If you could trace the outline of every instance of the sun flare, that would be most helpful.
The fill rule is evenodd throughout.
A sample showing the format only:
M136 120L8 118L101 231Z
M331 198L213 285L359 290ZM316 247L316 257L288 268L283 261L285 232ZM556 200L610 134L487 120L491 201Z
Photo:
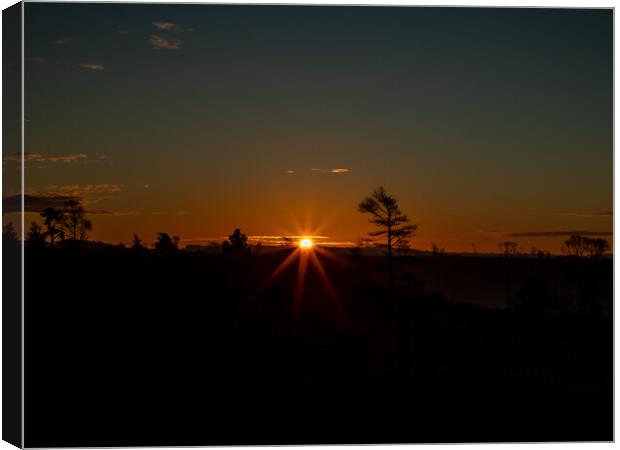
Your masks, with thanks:
M301 239L299 243L299 247L303 249L308 249L312 248L313 244L312 240L307 238L303 238L305 239Z

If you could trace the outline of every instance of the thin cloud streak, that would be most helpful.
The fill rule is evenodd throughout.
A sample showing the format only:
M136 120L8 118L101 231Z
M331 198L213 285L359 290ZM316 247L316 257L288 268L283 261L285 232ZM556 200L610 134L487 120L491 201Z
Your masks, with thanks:
M339 174L346 173L350 172L350 169L346 168L335 168L329 169L311 168L310 170L314 172L325 173Z
M104 65L102 64L96 64L84 63L80 63L79 66L93 71L100 71L104 70Z
M49 189L62 191L63 192L70 192L74 195L81 195L85 194L102 192L107 193L117 193L122 191L124 184L103 183L105 184L88 184L82 185L78 184L66 185L50 185Z
M24 152L24 162L54 162L69 163L80 162L85 160L89 157L85 154L73 154L58 156L46 156L40 153ZM20 162L22 155L19 151L18 153L7 155L3 158L3 161L8 162Z
M497 229L479 229L481 230L476 230L477 233L488 234L499 234L501 235L506 233L505 231Z
M127 216L140 214L138 212L134 211L125 211L103 210L87 210L86 212L87 214L96 215L117 216Z
M63 36L65 37L60 37L53 41L52 42L52 43L57 45L61 45L69 43L73 41L73 38L68 36Z
M95 158L91 158L86 154L81 153L77 154L59 155L53 155L49 156L33 152L25 152L23 156L24 165L23 166L24 169L49 169L55 167L62 166L66 164L75 164L84 165L101 163L106 161L107 157L102 154L96 154ZM21 165L19 164L22 160L22 155L19 153L10 154L3 157L3 169L21 169Z
M504 234L504 236L511 237L569 237L573 235L590 236L612 236L614 232L608 231L601 231L579 230L575 230L571 231L536 231L516 232Z
M50 197L66 196L81 200L86 205L96 203L114 198L114 196L122 191L125 185L123 184L103 183L105 184L86 184L82 185L78 184L68 185L49 185L45 191L41 192L33 192L32 194L40 195Z
M614 232L608 231L578 230L528 231L509 231L493 229L486 230L482 229L483 230L476 230L477 233L492 235L498 238L507 237L569 237L574 235L591 236L612 236Z
M557 215L568 217L579 217L586 218L609 217L613 217L613 211L602 211L598 212L587 212L583 213L573 212L560 213Z

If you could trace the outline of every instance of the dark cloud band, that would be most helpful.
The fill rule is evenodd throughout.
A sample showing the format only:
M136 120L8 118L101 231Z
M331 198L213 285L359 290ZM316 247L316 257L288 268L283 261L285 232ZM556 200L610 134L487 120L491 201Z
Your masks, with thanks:
M24 195L24 212L39 212L48 207L57 208L62 208L66 202L71 200L80 201L79 197L58 195L51 196L33 195ZM11 196L3 197L3 213L14 213L21 212L22 199L22 195L15 195Z
M566 237L575 235L588 236L612 236L614 232L608 231L600 231L578 230L573 231L535 231L517 232L505 234L505 236L512 237Z

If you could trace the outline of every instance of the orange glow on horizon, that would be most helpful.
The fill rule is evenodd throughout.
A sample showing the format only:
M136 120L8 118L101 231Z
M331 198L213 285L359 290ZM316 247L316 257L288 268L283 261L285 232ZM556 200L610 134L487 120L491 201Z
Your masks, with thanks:
M299 243L299 247L303 249L309 249L313 247L313 243L311 239L307 238L302 238Z

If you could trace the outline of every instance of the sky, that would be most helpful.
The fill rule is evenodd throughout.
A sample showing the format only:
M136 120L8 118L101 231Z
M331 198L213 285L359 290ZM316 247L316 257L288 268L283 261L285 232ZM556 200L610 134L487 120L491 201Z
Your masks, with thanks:
M25 3L25 185L31 207L25 221L39 220L37 209L52 196L79 196L93 222L92 240L130 243L134 232L148 243L161 231L180 236L183 245L220 240L238 227L250 236L317 235L321 242L353 244L372 230L367 217L357 212L357 204L381 184L398 199L402 209L419 228L411 246L428 251L433 242L449 251L498 251L498 243L510 239L529 252L532 246L557 253L570 233L578 232L611 239L613 220L613 83L612 10L379 7ZM15 150L4 148L4 177L13 177L19 164Z

